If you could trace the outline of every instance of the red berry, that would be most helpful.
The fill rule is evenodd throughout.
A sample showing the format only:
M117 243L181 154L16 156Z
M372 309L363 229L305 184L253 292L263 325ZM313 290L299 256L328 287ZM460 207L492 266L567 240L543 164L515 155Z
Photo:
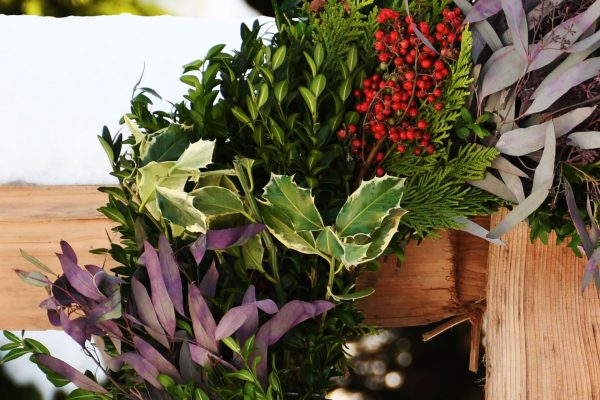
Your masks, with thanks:
M432 64L431 60L427 59L423 59L420 63L422 68L427 69L431 68Z
M436 98L434 95L430 95L427 97L427 101L430 103L431 103L435 102Z
M415 78L415 72L413 71L407 71L404 76L406 80L411 81Z
M437 88L433 90L432 94L436 97L441 97L442 93L441 89Z
M443 103L436 103L434 107L436 110L437 111L441 111L443 107Z
M372 82L370 81L372 80L366 79L363 82L363 87L366 88L372 87L371 86Z
M408 115L413 118L417 116L418 114L418 110L415 108L410 108L408 111Z
M361 147L362 143L362 141L358 139L353 139L351 143L352 147L358 148Z
M406 151L406 147L404 145L400 144L397 147L397 151L400 153L404 153Z
M440 33L442 33L446 27L445 26L443 23L438 23L436 26L436 31Z
M378 40L382 40L384 38L385 34L382 30L378 30L375 34L375 38Z
M434 146L432 145L428 145L426 148L427 153L429 154L433 154L435 150Z
M339 131L338 129L337 135L339 139L345 139L347 136L348 132L346 130L342 129L340 129Z
M408 48L410 44L408 40L404 39L401 41L400 42L400 46L402 49L406 49Z
M392 31L389 36L389 39L394 42L398 39L398 32L394 31Z
M377 167L376 172L376 176L378 177L382 177L385 173L385 171L383 167Z
M419 155L421 154L421 149L419 148L415 148L414 150L414 154L418 156Z
M356 134L357 129L355 124L349 124L347 128L348 128L348 131L352 134Z
M427 129L427 125L426 121L422 120L421 120L417 122L417 127L422 130Z

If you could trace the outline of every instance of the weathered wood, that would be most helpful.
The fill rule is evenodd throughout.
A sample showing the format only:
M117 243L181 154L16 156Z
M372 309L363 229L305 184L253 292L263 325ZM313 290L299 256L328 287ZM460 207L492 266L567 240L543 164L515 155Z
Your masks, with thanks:
M0 187L0 329L49 329L44 311L36 308L45 295L42 289L25 285L13 272L13 268L33 269L19 254L20 247L38 258L59 272L59 265L54 253L60 250L58 242L63 239L72 244L83 262L101 264L106 261L104 257L86 253L92 248L108 247L107 233L112 225L96 209L106 203L106 195L99 192L93 186L18 187ZM376 294L363 300L359 305L364 311L368 322L389 327L409 326L431 323L454 315L461 310L462 306L479 300L485 296L487 242L469 235L454 232L441 234L439 239L425 241L417 246L414 242L408 246L404 263L400 268L393 258L388 258L379 272L365 274L361 280L361 285L375 287ZM485 219L478 222L485 224Z
M486 360L487 373L486 386L486 400L562 400L566 399L581 400L600 399L600 299L594 288L589 288L582 296L580 288L585 260L575 257L567 247L554 245L555 235L550 236L548 246L538 242L530 244L528 227L523 223L502 238L507 243L506 247L491 246L488 260L489 276L487 292L487 312L488 322ZM492 221L493 226L501 216L495 216Z

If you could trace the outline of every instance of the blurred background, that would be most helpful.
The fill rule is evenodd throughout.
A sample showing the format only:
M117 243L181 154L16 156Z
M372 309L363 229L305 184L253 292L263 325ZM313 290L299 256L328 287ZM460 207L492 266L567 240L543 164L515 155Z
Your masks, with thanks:
M369 335L348 343L348 352L354 371L338 382L339 388L331 392L328 397L332 400L385 400L389 399L408 400L479 400L484 398L483 391L484 371L481 367L478 375L468 372L469 342L469 326L463 324L426 343L422 342L421 335L434 326L397 329L383 329L376 335ZM173 15L224 18L245 18L270 14L270 0L152 0L0 0L0 14L16 15L23 14L55 16L54 17L108 15L127 13L138 15ZM21 364L9 364L8 369L0 367L0 400L57 400L66 398L64 391L50 390L44 376L40 375L41 382L19 371L36 368L23 359ZM57 332L35 332L35 338L46 344L58 357L57 347L77 358L76 345L71 348L64 343L71 340ZM34 337L29 332L26 337Z

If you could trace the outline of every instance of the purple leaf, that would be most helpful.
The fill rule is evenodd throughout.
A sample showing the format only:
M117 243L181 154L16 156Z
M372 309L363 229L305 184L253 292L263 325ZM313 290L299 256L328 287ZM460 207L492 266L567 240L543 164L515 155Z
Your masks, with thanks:
M577 53L592 50L592 52L597 49L600 44L600 30L594 33L588 37L579 41L573 45L569 47L566 51L569 53Z
M131 283L133 298L135 302L138 315L142 321L145 329L149 335L163 345L164 347L169 348L169 342L160 324L150 298L145 287L133 276Z
M138 336L134 336L133 341L137 351L149 362L155 366L159 372L167 375L174 379L178 383L183 383L183 380L176 368L158 351L152 346Z
M214 260L210 268L203 277L199 285L200 292L204 295L210 297L214 297L216 292L216 288L219 275Z
M579 214L574 195L571 185L567 179L563 179L563 183L565 187L565 197L569 213L571 217L572 221L581 240L585 253L589 259L591 257L594 249L594 245L591 239L585 226L584 222Z
M158 243L159 249L159 255L162 272L167 291L177 312L182 315L184 314L183 299L183 294L182 283L178 264L171 247L165 235L161 233Z
M597 22L600 17L600 2L596 1L584 12L579 14L574 17L564 21L550 32L544 36L542 40L536 43L532 52L535 56L532 61L529 67L529 71L541 68L547 65L566 52L562 49L560 43L556 38L560 38L560 41L565 41L570 44L575 44L576 40L591 26Z
M291 329L302 322L310 318L313 318L334 307L333 303L325 301L317 301L310 303L297 300L292 300L283 306L280 311L260 328L256 337L255 345L256 349L254 356L260 356L261 359L257 367L257 374L263 383L267 376L267 348L278 341Z
M534 93L535 100L523 115L529 115L538 112L544 111L573 87L587 80L596 76L600 71L600 57L595 57L579 63L571 67L562 74L560 78L538 88ZM600 1L595 3L600 5Z
M525 74L527 65L525 61L514 46L506 46L494 52L488 60L483 68L482 72L483 80L481 84L481 99L491 94L510 86L519 80Z
M199 346L193 344L189 344L189 349L193 362L201 366L206 367L210 365L209 351Z
M200 234L195 242L190 245L190 250L197 264L201 264L200 263L204 257L206 250L207 243L206 242L206 235L204 234Z
M78 260L76 254L70 244L65 241L61 241L60 244L63 254L73 261L73 263L77 264Z
M258 330L259 319L257 310L254 310L251 314L241 326L237 333L237 337L239 341L243 344L248 338ZM242 305L252 303L256 301L255 292L255 285L250 285L245 293L242 301Z
M48 319L52 326L56 327L60 327L61 325L60 316L60 312L56 310L47 310L47 315Z
M582 286L581 290L584 291L591 282L593 277L596 283L597 290L600 290L600 286L598 284L598 279L596 278L598 274L598 270L597 266L600 261L600 248L596 248L589 258L585 268L582 282Z
M43 354L35 354L33 356L38 363L67 379L78 387L84 390L90 391L95 393L108 394L107 390L91 379L63 361L49 355Z
M174 335L176 324L175 312L164 281L161 269L161 265L155 249L146 241L144 241L144 262L147 269L151 287L151 297L158 319L165 330L170 336Z
M100 301L103 299L103 295L98 291L93 282L92 275L82 269L68 256L64 254L57 254L63 270L67 279L74 289L84 296L96 301Z
M195 339L200 346L214 353L218 353L218 344L215 338L216 323L205 300L204 299L200 290L195 284L190 284L188 293L189 299L189 309L192 322Z
M260 301L254 302L231 308L223 317L219 323L215 331L215 339L220 340L231 335L249 320L252 320L256 315L258 309L270 314L275 314L278 310L277 305L271 300L262 300Z
M131 366L136 372L136 373L153 386L158 389L164 389L157 379L159 373L156 367L150 362L138 354L129 352L130 353L124 353L114 358L109 364L110 368L114 370L120 368L117 366L121 363L125 363Z
M265 228L264 224L253 223L248 225L232 228L217 230L209 230L206 234L206 239L207 249L212 250L220 250L245 244L251 237L261 232Z
M87 327L89 320L85 317L80 317L70 321L69 317L65 313L61 311L60 314L60 319L61 325L66 333L76 342L81 346L84 347L85 341L91 339L87 334Z
M95 323L102 322L108 320L116 319L120 318L122 314L120 290L117 289L107 298L92 308L88 315L91 323Z
M81 305L86 305L89 303L88 299L76 291L71 285L65 275L64 275L55 280L52 286L52 293L54 297L61 306L67 307L75 303Z
M49 287L52 283L46 276L41 273L37 271L28 272L19 269L15 269L16 274L26 283L34 286L43 287Z
M484 48L486 43L493 52L503 47L502 41L500 39L497 34L488 21L482 20L471 25L476 29L473 33L473 62L475 64ZM470 2L466 0L454 0L454 3L460 8L464 15L469 15L473 8Z
M41 302L39 305L40 308L48 310L54 310L59 309L60 305L54 297L49 297Z
M195 373L195 368L191 356L190 345L188 342L188 337L183 330L176 333L184 335L183 337L179 354L179 370L181 371L181 375L184 381L188 382L194 379Z
M522 59L526 64L529 44L528 39L528 32L527 21L523 4L521 0L501 0L502 8L506 17L507 23L510 30L513 41L513 44Z
M502 4L501 0L480 0L475 3L471 12L466 16L465 21L467 23L471 23L481 21L486 19L498 13L502 8Z

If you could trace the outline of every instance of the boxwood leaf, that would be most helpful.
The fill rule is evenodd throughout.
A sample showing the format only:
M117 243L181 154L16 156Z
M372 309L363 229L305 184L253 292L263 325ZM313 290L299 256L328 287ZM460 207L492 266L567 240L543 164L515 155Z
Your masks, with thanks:
M274 95L278 102L281 102L285 97L287 95L289 84L288 80L282 80L284 81L277 82L274 87ZM249 118L248 120L247 124L249 122Z
M316 207L310 190L302 188L295 183L290 176L272 174L270 181L264 188L263 197L269 205L276 207L286 218L286 221L293 226L296 231L310 231L319 230L324 227L322 218Z
M399 208L404 188L404 179L386 175L382 177L377 177L369 181L363 181L358 189L348 197L347 201L342 207L336 219L336 230L338 235L342 238L359 234L366 235L371 235L378 228L385 217L392 211Z
M287 49L285 45L281 46L279 46L275 52L272 59L272 69L275 70L279 68L283 63L285 59Z
M300 93L312 114L315 114L317 109L317 99L315 95L308 89L302 86L298 88L300 92Z

